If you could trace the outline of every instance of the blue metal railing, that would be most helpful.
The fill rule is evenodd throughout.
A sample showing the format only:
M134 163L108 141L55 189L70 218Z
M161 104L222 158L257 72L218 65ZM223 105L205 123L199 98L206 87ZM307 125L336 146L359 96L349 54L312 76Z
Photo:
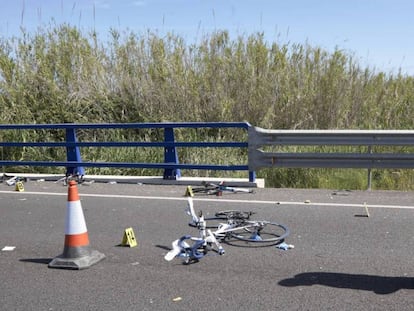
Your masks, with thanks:
M48 147L52 148L61 147L66 147L66 153L67 161L21 161L1 159L0 166L27 166L66 167L66 175L85 175L84 167L140 168L159 169L164 169L163 179L176 179L181 176L181 169L212 170L235 171L249 171L249 177L249 181L254 182L256 177L254 172L249 170L248 164L234 165L196 164L189 164L179 163L177 149L177 147L191 147L204 148L209 147L224 148L248 148L248 141L208 142L179 142L175 141L175 136L174 129L179 128L190 128L194 129L201 128L237 128L247 132L251 124L245 122L219 122L201 123L194 122L172 123L114 123L92 124L76 124L72 123L58 124L15 124L0 125L0 133L4 130L65 130L66 133L65 142L10 142L0 141L0 147L4 148L11 147ZM82 147L160 147L164 148L164 163L107 162L82 162L80 148ZM90 142L79 142L77 138L77 131L83 129L164 129L164 141L152 142L145 141L137 142L119 142L114 141Z

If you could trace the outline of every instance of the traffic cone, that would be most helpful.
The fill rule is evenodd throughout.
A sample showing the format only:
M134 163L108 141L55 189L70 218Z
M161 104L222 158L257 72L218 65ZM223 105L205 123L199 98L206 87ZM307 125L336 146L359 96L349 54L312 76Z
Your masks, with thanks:
M56 268L73 269L78 270L88 268L92 265L97 263L106 257L105 255L95 250L92 250L89 245L89 239L86 225L81 205L76 181L69 181L68 194L68 198L65 223L65 241L63 253L52 260L48 266L51 268Z

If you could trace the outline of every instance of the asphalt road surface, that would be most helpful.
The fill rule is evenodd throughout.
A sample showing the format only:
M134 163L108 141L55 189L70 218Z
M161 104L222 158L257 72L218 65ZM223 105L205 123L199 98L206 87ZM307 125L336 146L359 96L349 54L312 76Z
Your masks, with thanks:
M89 235L91 247L105 254L106 259L85 270L49 269L48 262L63 252L67 188L58 182L26 182L24 192L18 192L4 183L0 185L0 310L257 310L414 310L414 192L309 190L293 189L256 189L255 193L225 193L221 196L198 195L194 197L195 209L211 215L220 210L235 209L255 211L254 217L278 222L289 226L291 233L286 242L296 247L285 251L273 247L252 248L223 244L226 252L222 257L213 253L194 264L183 266L181 258L168 262L163 258L174 240L185 234L196 234L195 229L188 226L189 218L184 212L186 205L185 186L167 186L96 183L78 186ZM125 228L133 227L138 247L120 247Z

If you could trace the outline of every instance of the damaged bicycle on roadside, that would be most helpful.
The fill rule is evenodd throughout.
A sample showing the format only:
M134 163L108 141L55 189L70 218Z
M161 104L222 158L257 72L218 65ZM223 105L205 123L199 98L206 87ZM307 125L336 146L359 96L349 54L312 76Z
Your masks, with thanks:
M289 228L285 225L274 222L263 220L253 220L249 217L254 213L232 210L217 212L214 217L205 218L201 210L198 215L195 212L192 198L188 197L186 212L191 218L189 225L198 229L198 236L185 235L178 239L172 242L172 250L167 253L164 258L168 261L170 261L177 257L182 258L184 264L188 264L196 262L208 254L208 252L213 251L220 255L225 253L222 243L232 244L237 241L247 244L254 244L264 246L276 245L284 242L285 238L290 234ZM218 221L217 225L211 225L207 222L213 222Z
M204 181L201 183L201 187L194 187L188 186L186 193L187 197L188 195L192 196L192 194L218 195L220 195L224 192L239 193L254 193L253 189L239 187L235 187L227 186L224 181L219 182L221 183L215 184L217 183L207 182Z

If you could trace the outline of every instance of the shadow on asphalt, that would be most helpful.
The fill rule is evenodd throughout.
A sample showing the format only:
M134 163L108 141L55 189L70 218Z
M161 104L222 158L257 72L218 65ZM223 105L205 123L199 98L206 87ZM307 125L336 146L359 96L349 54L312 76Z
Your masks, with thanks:
M54 259L52 258L30 258L28 259L20 259L19 261L23 262L27 262L41 264L48 264Z
M167 246L161 245L154 245L158 248L159 248L170 251L171 249L172 251L172 248Z
M340 273L318 272L310 272L308 273L304 273L298 274L292 278L282 280L277 284L287 287L304 286L319 285L331 287L342 288L371 291L377 294L390 294L402 289L414 289L414 278L410 277L391 277L371 275L348 274Z

